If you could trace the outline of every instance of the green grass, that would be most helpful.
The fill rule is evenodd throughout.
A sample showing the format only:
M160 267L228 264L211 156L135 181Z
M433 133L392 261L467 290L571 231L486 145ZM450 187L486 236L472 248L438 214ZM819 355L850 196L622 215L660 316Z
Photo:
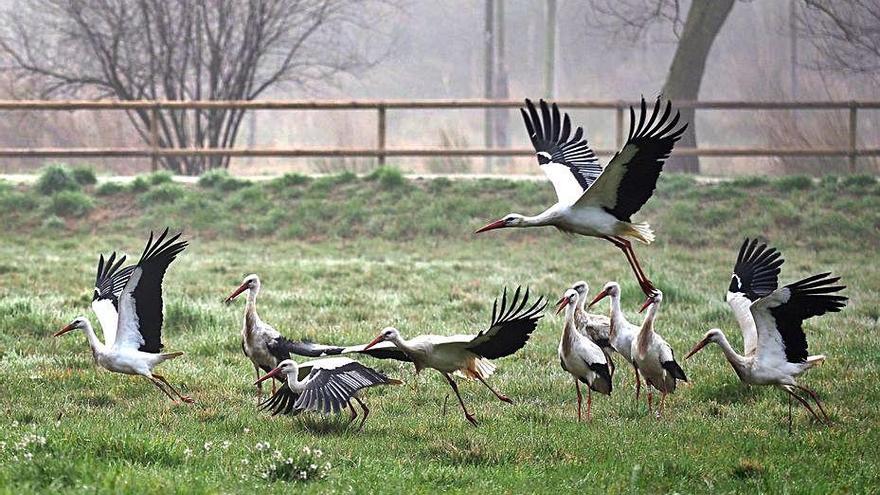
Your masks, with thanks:
M370 363L407 384L367 391L365 398L373 412L362 434L344 429L344 418L272 418L254 409L253 369L238 349L243 302L225 306L221 302L247 272L262 277L261 316L288 336L330 343L364 343L386 325L396 325L404 334L477 332L489 321L492 301L504 286L523 284L555 301L574 280L587 279L595 291L609 278L622 282L625 309L633 322L641 297L622 255L606 243L542 230L471 235L474 229L511 211L533 214L553 200L549 184L497 181L402 181L387 172L374 180L345 175L308 181L298 176L235 187L156 185L94 197L94 207L82 216L48 222L40 193L21 187L0 187L0 219L7 231L0 241L0 401L0 492L146 493L363 492L781 493L867 493L880 486L879 309L880 188L864 179L806 186L790 181L751 181L746 188L695 184L689 177L665 176L642 216L658 231L655 245L636 247L647 272L667 294L657 327L681 356L712 326L721 326L737 346L740 338L723 298L736 250L745 235L766 235L786 256L782 282L829 269L843 276L851 302L843 312L809 321L810 352L827 354L830 360L802 378L823 397L836 426L826 429L797 410L793 435L786 434L786 400L777 390L742 387L715 347L682 364L693 383L669 398L666 416L659 421L633 400L631 376L620 360L612 397L594 396L593 423L577 423L572 379L560 369L556 353L562 318L547 313L526 349L500 361L492 383L517 402L502 404L478 383L462 383L463 395L482 424L478 430L467 425L451 396L445 418L439 413L449 387L430 369L416 378L410 367L375 360ZM173 406L144 380L96 370L82 333L55 339L50 334L78 314L87 314L97 255L116 249L137 257L149 228L184 228L192 246L169 269L165 284L167 350L188 353L162 366L165 376L199 401L193 406ZM256 444L264 441L290 455L316 447L332 465L326 477L294 486L264 481L254 469ZM46 440L25 439L34 459L11 460L16 444L31 433Z

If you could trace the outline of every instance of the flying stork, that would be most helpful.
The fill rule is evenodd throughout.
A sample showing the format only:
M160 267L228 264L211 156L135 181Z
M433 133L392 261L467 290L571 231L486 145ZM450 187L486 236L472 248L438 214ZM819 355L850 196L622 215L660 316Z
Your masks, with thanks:
M292 354L307 357L318 357L338 354L342 351L342 347L327 346L303 341L293 341L286 338L259 317L256 308L256 300L261 288L260 278L255 274L250 274L244 278L241 284L223 302L228 303L247 290L247 299L241 335L241 346L243 353L252 361L258 379L262 370L266 373L279 365L281 361L289 359ZM258 397L262 397L262 381L257 381L256 385L258 393ZM272 394L276 391L275 380L272 380Z
M741 294L744 300L731 305L744 336L744 355L737 354L722 331L717 328L710 329L685 358L691 357L710 343L717 343L740 380L745 384L778 386L787 393L789 405L788 416L788 428L791 433L792 422L791 399L796 399L817 420L822 421L807 400L812 398L825 420L830 426L830 421L816 392L797 383L796 378L825 360L825 355L808 355L808 346L803 327L804 320L830 312L838 312L846 305L847 297L835 294L846 287L836 283L841 279L826 272L811 276L778 289L776 277L783 262L774 248L769 250L765 244L755 249L756 241L745 240L741 248L733 273L729 294ZM797 391L805 392L806 397L801 396ZM748 314L740 312L746 307Z
M422 369L429 368L437 370L443 375L456 395L465 417L474 426L478 426L475 417L467 410L456 383L450 375L455 374L479 381L491 391L499 400L509 403L513 401L490 386L486 380L496 368L491 360L511 355L525 346L536 327L546 303L542 297L529 306L529 288L522 293L518 287L508 302L507 289L503 291L501 302L495 301L489 327L475 335L442 336L438 335L420 335L411 339L405 339L396 328L386 327L369 344L345 348L344 353L361 353L380 358L387 358L413 362L417 375Z
M340 357L330 357L310 361L300 364L290 359L283 360L266 374L258 379L256 383L275 377L284 378L284 384L268 399L260 405L260 409L272 410L272 416L279 414L297 415L306 410L327 413L337 413L348 407L351 413L349 424L359 416L351 402L353 398L360 406L363 416L358 431L363 428L370 410L357 395L360 390L377 385L401 384L401 381L389 378L384 374L348 358Z
M576 290L568 289L558 303L557 314L565 310L565 321L558 349L561 368L573 376L576 388L578 412L578 422L582 417L582 395L580 389L580 382L586 383L588 392L587 409L587 422L591 419L592 390L609 396L612 390L612 376L606 352L589 337L577 331L576 313L579 303L580 296Z
M180 400L187 403L195 402L192 398L180 394L163 376L153 372L154 368L162 362L181 356L183 352L161 353L163 346L161 335L163 320L162 282L168 266L187 245L187 241L178 241L180 233L168 238L168 228L157 238L151 233L140 259L133 267L116 301L119 309L115 329L115 338L109 338L113 343L101 343L87 318L80 316L56 333L56 337L77 329L84 331L96 362L104 368L112 372L142 376L149 380L173 401ZM102 267L99 261L99 291L101 285ZM105 276L112 276L113 270L103 272Z
M666 395L675 392L677 381L689 381L680 365L676 362L672 348L654 329L654 321L663 298L663 293L658 290L648 297L640 311L649 308L638 334L631 344L631 352L636 366L648 385L662 394L657 415L662 414ZM649 387L648 398L649 413L651 409L652 395Z
M475 233L503 228L543 226L553 226L564 232L605 239L623 251L644 293L650 297L655 288L640 266L629 239L634 239L647 244L653 242L654 234L647 223L632 223L631 216L639 211L653 193L664 162L688 125L677 126L680 116L677 111L671 119L671 102L667 102L664 112L660 115L661 104L659 96L651 114L647 117L646 101L641 99L641 112L637 123L634 109L630 108L630 128L627 141L604 169L584 138L582 127L578 127L572 135L569 114L561 114L555 102L550 108L542 99L539 104L541 109L540 116L531 100L526 100L527 110L521 109L526 128L536 152L538 163L553 185L558 198L558 202L535 217L512 213L479 229Z
M639 371L632 352L632 344L641 329L627 320L621 308L620 299L621 291L618 282L611 281L606 284L589 305L591 307L606 297L610 297L610 324L609 339L614 350L633 366L636 385L636 400L639 400L641 383Z

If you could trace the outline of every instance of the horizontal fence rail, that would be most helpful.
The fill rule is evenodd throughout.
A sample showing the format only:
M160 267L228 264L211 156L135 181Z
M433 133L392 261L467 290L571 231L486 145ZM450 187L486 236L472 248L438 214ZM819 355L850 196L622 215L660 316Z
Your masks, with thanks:
M363 110L376 112L377 148L169 148L161 146L157 126L150 126L150 146L133 148L95 147L69 148L0 148L0 157L36 158L97 157L144 157L151 158L154 170L160 157L177 156L284 157L375 157L381 165L387 157L484 157L531 156L535 152L530 148L476 148L460 149L420 147L387 148L387 111L392 110L521 108L522 100L442 99L437 100L312 100L208 101L157 101L149 100L127 101L68 101L0 100L0 111L149 110L153 112L179 110L233 109L256 110ZM675 101L676 107L711 110L840 110L848 112L848 146L835 148L784 148L718 147L676 148L675 155L712 157L823 156L848 157L850 169L854 171L857 157L880 156L880 147L858 147L858 110L880 110L880 101L806 101L784 102L728 101ZM617 100L595 101L573 100L555 100L562 107L568 109L596 109L615 110L615 143L618 148L623 145L626 111L641 102ZM617 149L595 149L596 154L611 156Z

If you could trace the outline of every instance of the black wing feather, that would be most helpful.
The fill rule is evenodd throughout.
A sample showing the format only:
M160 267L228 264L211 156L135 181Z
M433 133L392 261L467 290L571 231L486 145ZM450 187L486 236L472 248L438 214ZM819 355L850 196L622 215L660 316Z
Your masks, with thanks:
M269 342L267 347L270 354L279 361L290 359L291 354L307 357L321 357L340 354L344 348L340 347L324 345L306 341L294 341L280 336Z
M583 190L587 190L602 172L602 168L595 154L583 138L583 130L581 126L576 129L574 136L571 136L571 124L569 114L562 114L554 102L551 109L544 100L540 100L541 118L530 99L525 99L527 110L520 109L529 137L536 151L548 153L551 157L549 161L567 166ZM548 163L539 158L539 164Z
M181 232L167 239L168 228L155 240L152 232L140 260L137 265L143 271L133 292L133 296L139 324L139 331L144 341L139 350L143 352L158 353L164 347L161 341L161 333L163 322L162 282L167 268L177 255L187 247L188 242L176 240L181 236Z
M652 195L664 163L670 154L676 141L678 141L687 127L687 123L675 129L681 114L677 111L670 121L671 102L667 101L662 117L657 118L662 100L658 97L650 119L646 122L647 107L645 99L641 98L641 109L637 124L634 108L630 107L630 128L627 141L623 147L634 146L636 151L632 158L624 165L627 169L620 181L617 192L617 200L615 206L606 210L620 220L629 222L631 218L647 201ZM619 157L620 151L612 158L612 162Z
M830 277L831 273L827 272L806 278L785 287L791 292L788 301L769 310L775 321L777 330L780 334L784 344L787 361L794 363L805 362L808 356L808 345L802 325L804 320L830 312L838 312L846 305L847 297L834 294L847 287L843 285L833 285L841 279L837 277Z
M767 244L758 244L758 240L746 238L741 246L734 268L728 292L744 294L749 300L754 301L771 293L778 288L778 277L781 265L786 261L781 257L781 253L774 248L768 248Z
M547 303L542 296L530 306L526 308L529 296L528 287L520 300L521 287L517 287L509 305L507 299L507 288L504 289L500 307L497 298L493 306L492 318L488 329L479 333L472 341L468 349L481 356L488 359L494 359L510 355L522 348L526 343L537 326L538 320L543 316L542 312Z
M307 409L327 413L331 412L335 413L345 408L352 396L359 390L377 385L399 383L380 372L356 362L352 362L342 366L330 369L317 367L312 369L309 375L309 380L306 390L296 404L296 409ZM313 401L312 397L318 398Z
M116 261L117 252L113 252L105 262L104 254L100 255L97 270L93 300L110 300L118 312L118 299L133 270L135 269L135 265L131 265L121 268L127 257L123 255Z

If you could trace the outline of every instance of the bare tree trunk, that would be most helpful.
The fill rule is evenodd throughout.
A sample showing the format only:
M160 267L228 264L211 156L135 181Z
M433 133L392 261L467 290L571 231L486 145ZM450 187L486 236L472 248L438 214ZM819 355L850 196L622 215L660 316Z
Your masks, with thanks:
M551 99L554 97L555 89L555 55L556 33L556 15L557 9L556 0L546 0L545 53L544 61L545 65L544 74L544 92L546 98Z
M508 75L506 65L506 56L505 17L504 0L499 0L496 6L496 23L495 27L496 37L496 50L497 52L494 96L499 99L509 99ZM501 149L509 147L508 125L509 119L509 109L496 109L494 116L495 145Z
M711 2L696 0L691 5L663 89L664 95L673 100L697 100L707 59L712 45L734 5L734 0L715 0ZM693 173L699 173L699 159L694 156L681 157L673 155L667 162L665 169L669 171ZM694 109L684 107L681 111L682 119L690 124L677 145L690 148L696 146L696 123L694 119Z
M484 66L485 70L484 75L484 98L489 99L493 98L494 83L493 79L495 54L494 45L494 0L485 0L484 54L485 55ZM486 148L493 148L493 110L487 108L484 112L484 144ZM492 173L492 157L485 157L484 168L486 173Z

